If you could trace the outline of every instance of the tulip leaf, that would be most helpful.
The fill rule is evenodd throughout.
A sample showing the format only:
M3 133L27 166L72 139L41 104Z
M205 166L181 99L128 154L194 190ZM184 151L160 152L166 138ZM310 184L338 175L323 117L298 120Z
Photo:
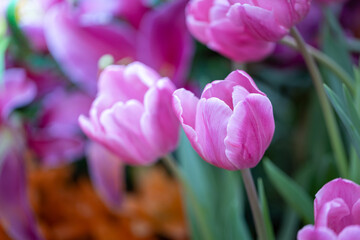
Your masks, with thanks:
M6 50L9 44L10 40L9 38L4 38L0 40L0 83L2 82L4 70L5 70L5 56Z
M20 55L25 56L31 52L30 44L20 28L17 21L17 16L16 11L18 3L18 0L11 0L7 8L6 13L7 22L12 35L12 38L20 50L19 52Z
M263 160L266 173L271 182L275 188L283 198L287 204L295 210L299 216L301 216L306 223L313 223L313 204L312 200L308 194L304 190L304 189L272 163L269 159L265 159L267 160Z
M268 239L269 240L275 240L275 238L272 223L269 210L268 203L266 198L265 191L262 179L260 177L258 180L258 187L260 202L264 219L266 228L266 232Z
M184 133L182 132L180 145L177 151L177 156L180 161L180 165L187 187L185 187L185 198L189 223L191 230L192 239L205 239L210 240L233 239L251 239L246 222L244 218L244 197L242 189L241 178L240 172L232 172L217 168L202 160L192 148Z
M325 89L332 104L334 108L341 120L346 129L351 140L352 145L357 153L358 158L360 158L360 132L359 134L360 126L360 118L358 113L354 105L353 100L346 86L343 86L343 94L344 98L339 97L335 92L326 85L325 84ZM352 173L351 179L358 178L356 173ZM353 161L352 166L357 165ZM355 161L357 160L352 160Z
M360 169L360 158L357 153L355 148L354 146L351 150L350 165L350 169L349 173L350 175L350 179L358 183L360 183L360 176L358 173L358 169ZM354 67L355 85L354 108L355 107L357 114L359 114L360 112L360 67Z
M322 29L323 49L324 53L326 54L335 61L351 76L353 76L353 73L351 57L348 48L345 36L333 12L329 10L325 10L325 19L324 24ZM341 96L342 92L342 85L340 80L333 74L329 71L322 71L325 79L334 92Z

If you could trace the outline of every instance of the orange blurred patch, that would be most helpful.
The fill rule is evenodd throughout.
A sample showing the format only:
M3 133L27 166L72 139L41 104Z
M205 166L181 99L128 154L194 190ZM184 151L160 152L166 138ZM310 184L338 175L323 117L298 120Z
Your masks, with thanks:
M150 168L138 175L135 192L125 196L123 207L120 213L111 212L102 202L93 189L89 179L85 177L72 181L72 169L67 167L49 170L32 170L29 177L30 198L42 231L47 240L95 240L99 239L110 240L125 240L188 239L185 219L183 211L179 184L167 175L164 169L159 167ZM5 233L0 229L0 239L7 240Z

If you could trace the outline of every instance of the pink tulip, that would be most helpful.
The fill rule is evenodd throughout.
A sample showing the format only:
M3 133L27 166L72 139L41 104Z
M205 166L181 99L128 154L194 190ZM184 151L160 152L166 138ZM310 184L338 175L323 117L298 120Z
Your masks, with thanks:
M25 70L18 68L11 68L13 69L8 69L3 73L2 80L0 75L0 123L7 118L10 114L15 108L23 106L29 103L33 100L36 95L36 88L35 84L27 79Z
M121 205L122 201L122 197L124 188L124 180L123 175L124 171L123 164L120 159L105 148L98 144L93 142L91 142L87 147L87 157L90 176L93 184L95 188L100 196L109 207L114 210L118 210Z
M196 97L190 92L184 89L180 89L174 92L174 109L193 147L204 160L218 167L230 170L235 170L255 167L263 156L272 139L275 127L271 102L264 93L259 90L249 75L243 71L238 70L232 72L223 80L214 81L206 86L202 94L200 99Z
M298 240L319 240L324 239L347 240L353 240L360 239L360 186L349 180L339 178L334 180L333 180L323 186L318 192L314 202L315 222L315 226L307 225L298 232Z
M66 92L62 89L58 89L44 98L44 105L42 109L38 120L35 125L29 127L28 143L39 159L42 164L47 167L53 167L76 160L84 154L84 148L85 140L82 136L77 120L80 115L86 113L90 109L92 98L81 92Z
M178 140L178 128L179 124L172 110L172 93L176 89L168 78L162 78L152 69L138 62L134 62L126 66L109 66L101 74L98 85L98 95L96 99L93 103L90 112L90 119L83 116L79 118L80 125L85 133L92 139L104 145L126 163L135 165L152 163L160 157L167 154L176 148Z
M92 93L96 93L96 82L98 74L98 62L101 57L106 54L111 54L116 61L129 57L135 59L135 31L132 27L122 23L109 22L109 19L97 15L92 18L87 15L81 8L72 9L66 2L54 5L46 14L44 31L49 50L54 57L68 76L75 82Z
M311 0L274 0L270 1L264 0L256 1L258 0L228 0L227 2L231 5L227 15L237 26L245 28L255 37L266 41L278 41L288 33L289 29L303 19L309 11Z
M235 61L240 62L258 61L264 58L270 54L274 48L274 43L264 41L254 37L251 30L244 26L238 24L228 17L229 12L231 5L228 0L193 0L188 3L186 16L187 24L190 31L199 41L207 45L211 49L218 52Z
M185 18L185 8L187 1L185 0L176 0L164 4L145 15L141 23L139 30L137 53L137 59L140 61L156 70L161 74L168 77L174 82L177 87L183 87L189 71L194 50L193 47L193 41L186 27Z

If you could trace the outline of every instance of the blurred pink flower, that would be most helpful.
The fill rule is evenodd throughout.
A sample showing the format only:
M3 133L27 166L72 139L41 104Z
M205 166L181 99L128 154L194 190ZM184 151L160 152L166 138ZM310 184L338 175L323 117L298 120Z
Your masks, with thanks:
M344 4L341 10L340 19L341 24L343 27L348 36L359 38L360 38L360 2L357 0L351 0Z
M315 0L316 2L324 4L341 3L346 1L348 0Z
M238 26L227 16L230 8L230 3L226 0L191 0L187 7L186 18L188 27L191 33L201 42L207 45L211 49L218 52L231 59L238 62L242 62L257 61L263 59L271 53L275 45L275 44L254 38L249 30L243 26Z
M185 8L187 1L185 0L175 0L164 4L157 8L147 13L142 20L139 31L137 51L137 59L147 65L158 71L161 75L169 77L177 87L183 87L189 71L194 51L193 45L193 41L187 29L185 21Z
M16 136L18 133L4 125L0 125L0 131L1 147L4 148L0 155L0 220L4 228L11 238L15 240L22 240L26 239L37 240L44 239L41 235L37 226L35 218L30 205L27 193L27 189L24 153L24 145L22 140L22 136Z
M174 92L174 109L193 147L204 160L218 167L230 170L235 170L255 167L261 159L272 139L275 127L271 102L257 87L249 75L243 71L238 70L232 72L223 80L214 81L206 86L202 94L200 99L196 97L190 92L184 89L179 89Z
M119 5L118 4L117 15L125 19L133 25L134 27L138 27L145 13L149 11L149 8L144 4L142 0L124 0L120 1L117 1Z
M97 15L90 17L80 8L72 8L65 2L52 6L46 15L44 30L47 43L50 52L54 57L68 76L77 84L95 94L96 90L96 82L98 74L98 62L101 57L106 54L111 54L116 61L126 57L135 59L135 31L132 27L122 23L109 22L110 20L101 16Z
M35 126L29 126L29 134L28 138L29 144L32 149L37 155L41 163L47 167L55 167L59 165L73 161L80 157L84 154L84 148L85 140L81 135L81 131L78 125L77 119L81 114L85 114L90 109L92 98L81 92L66 92L62 89L58 89L44 98L44 105L40 113L39 119Z
M120 159L105 148L95 142L91 142L87 147L87 154L88 166L91 179L94 186L100 196L109 207L114 210L118 210L121 206L124 187L123 181L125 180L123 177L124 172L123 165Z
M323 186L316 195L314 203L315 226L311 225L307 225L298 232L297 240L320 240L324 239L345 240L349 240L360 239L360 186L349 180L339 178L331 181Z
M35 84L27 79L25 69L16 68L6 69L2 77L0 75L0 124L4 120L6 120L10 114L15 108L23 106L29 103L33 100L36 95L36 88Z
M230 4L230 8L227 14L228 16L237 26L245 28L256 38L268 41L278 41L287 34L290 28L302 20L307 14L310 8L311 0L274 0L270 1L264 0L256 1L258 0L226 0Z
M171 81L167 78L161 78L155 71L139 62L134 62L126 66L109 66L102 73L99 80L98 91L98 95L91 108L90 113L90 119L82 115L79 119L80 125L85 133L92 139L100 143L105 146L119 157L125 163L134 165L149 164L172 151L176 148L178 140L179 128L179 124L173 111L171 102L172 94L175 88Z

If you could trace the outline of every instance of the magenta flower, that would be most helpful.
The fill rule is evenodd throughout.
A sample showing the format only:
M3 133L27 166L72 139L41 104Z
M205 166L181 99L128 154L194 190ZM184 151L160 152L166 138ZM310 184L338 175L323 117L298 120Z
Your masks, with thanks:
M126 66L109 66L102 73L99 80L98 89L98 95L96 99L93 103L90 112L90 119L83 116L79 118L80 125L85 133L92 139L104 145L126 163L135 165L142 164L149 164L172 151L176 148L178 140L178 131L179 124L175 115L172 110L172 94L175 88L171 81L167 78L162 78L152 69L138 62L134 62Z
M193 147L204 160L218 167L230 170L235 170L255 167L261 159L265 151L271 142L274 132L274 122L272 106L270 100L257 87L249 75L243 71L238 70L232 72L223 80L214 81L206 86L202 94L200 99L196 97L190 92L184 89L179 89L174 92L174 109Z
M0 131L1 147L5 147L5 151L1 151L0 156L0 220L4 228L10 237L15 240L25 240L23 239L39 240L44 239L40 233L32 210L30 205L26 187L27 186L26 177L25 160L23 154L25 150L22 140L22 136L15 136L17 133L11 129L4 125L0 125ZM5 142L7 142L9 146L4 146Z
M275 45L274 43L264 41L253 36L252 31L246 27L238 24L230 18L228 16L231 5L229 1L225 0L193 0L188 3L186 15L187 24L190 31L199 41L207 45L211 49L218 52L231 59L238 62L258 61L269 55L272 51Z
M315 226L311 225L307 225L298 232L297 240L319 240L323 239L348 240L359 239L360 233L360 186L349 180L339 178L331 181L323 186L316 195L314 203Z
M84 93L77 91L71 92L67 92L62 89L58 89L44 98L44 105L42 109L38 120L35 126L29 127L29 134L28 138L29 144L32 149L36 154L43 165L47 167L55 167L75 160L82 156L84 153L85 140L78 125L78 117L82 114L84 114L89 111L91 105L92 99Z
M87 146L87 157L89 169L90 176L93 184L96 190L100 196L108 206L112 209L117 210L120 208L123 198L123 192L124 188L123 179L124 170L122 161L116 156L106 149L99 144L92 142Z
M45 19L45 25L44 30L47 43L50 52L59 63L68 76L75 82L92 93L96 93L96 82L98 75L98 62L101 57L106 54L111 54L116 61L129 57L135 59L135 30L124 23L119 23L109 22L107 17L105 19L98 15L93 18L89 16L79 8L71 9L67 2L63 2L55 5L47 12Z
M346 0L315 0L318 2L324 4L341 3L348 1Z
M118 5L117 13L120 17L124 18L129 22L135 27L138 27L145 13L149 11L149 8L145 5L143 0L123 0L121 1L117 1Z
M15 108L23 106L29 103L33 100L36 95L36 88L35 84L27 79L25 70L18 68L14 68L10 69L6 69L2 77L2 83L0 79L0 124L3 120L7 119L10 114Z
M303 19L309 11L311 0L274 0L270 1L264 0L260 1L252 0L226 0L231 5L228 14L229 17L237 26L245 28L256 38L268 41L278 41L288 33L289 29Z
M166 3L150 12L145 15L141 23L139 31L137 53L137 59L147 65L158 71L161 75L169 77L178 87L183 87L191 64L193 53L193 41L187 29L185 21L185 8L187 1L185 0L177 0Z

